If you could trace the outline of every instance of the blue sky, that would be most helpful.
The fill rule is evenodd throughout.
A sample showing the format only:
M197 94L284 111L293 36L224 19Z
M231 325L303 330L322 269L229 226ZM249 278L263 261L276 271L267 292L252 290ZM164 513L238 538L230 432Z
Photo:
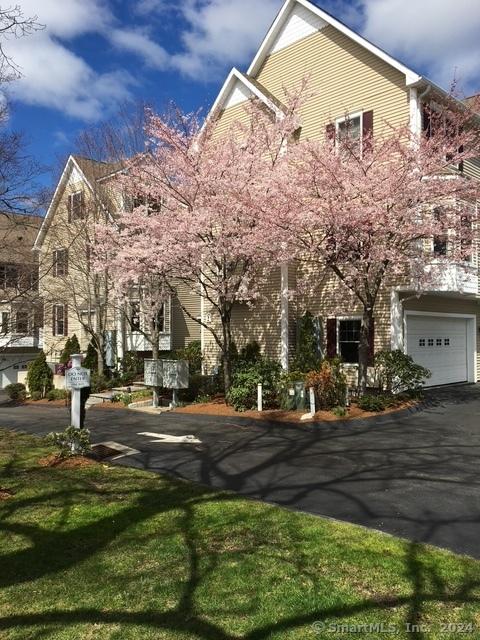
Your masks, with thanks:
M10 125L25 131L34 155L45 164L54 164L57 156L68 153L78 132L112 114L120 102L132 99L141 99L154 104L160 109L172 99L185 110L208 109L231 66L246 68L281 4L280 0L32 0L17 0L26 15L36 15L46 28L27 38L7 42L5 48L22 68L23 78L9 87L13 106ZM418 71L428 76L447 88L455 73L467 95L480 88L480 4L477 0L328 0L318 4Z

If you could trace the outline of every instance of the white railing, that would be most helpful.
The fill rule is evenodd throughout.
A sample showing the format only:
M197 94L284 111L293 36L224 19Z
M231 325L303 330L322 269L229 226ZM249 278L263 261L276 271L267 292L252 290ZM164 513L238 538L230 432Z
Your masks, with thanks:
M478 271L474 266L465 263L459 264L454 263L448 264L437 264L427 266L428 273L432 274L431 282L427 283L424 288L426 291L437 292L443 292L475 295L479 292Z
M25 348L43 348L43 337L33 335L15 334L7 334L0 337L0 347L5 348L16 348L20 347Z

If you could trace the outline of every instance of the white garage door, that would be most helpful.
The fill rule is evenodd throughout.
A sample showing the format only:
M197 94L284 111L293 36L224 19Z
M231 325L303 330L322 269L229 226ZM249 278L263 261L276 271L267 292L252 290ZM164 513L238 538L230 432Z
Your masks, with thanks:
M0 372L0 388L3 389L9 384L17 382L17 370L15 370L13 365L7 367L8 363L3 362L2 364L0 361L0 369L2 369Z
M467 366L468 355L467 350L467 320L462 318L454 318L431 316L407 316L407 353L419 364L429 369L433 374L426 384L428 386L447 384L467 381L468 377Z

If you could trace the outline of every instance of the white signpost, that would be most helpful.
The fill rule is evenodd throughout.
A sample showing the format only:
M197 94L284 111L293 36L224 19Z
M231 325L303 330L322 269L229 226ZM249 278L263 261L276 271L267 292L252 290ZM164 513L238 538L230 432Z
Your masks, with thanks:
M81 389L90 386L90 370L82 367L81 364L83 358L83 354L75 354L71 356L72 364L72 368L66 370L65 375L65 387L72 390L71 409L71 425L80 429L82 425L81 422Z

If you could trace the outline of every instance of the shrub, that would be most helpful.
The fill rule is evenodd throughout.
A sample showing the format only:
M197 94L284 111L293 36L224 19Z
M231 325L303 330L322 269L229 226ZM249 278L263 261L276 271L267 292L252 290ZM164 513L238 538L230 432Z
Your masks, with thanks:
M332 413L336 416L339 417L343 417L347 415L347 410L345 407L341 406L337 406L332 409Z
M392 351L381 351L376 354L375 359L375 377L376 385L381 389L393 393L397 393L404 390L410 391L419 389L424 381L431 376L431 372L427 369L415 363L411 357L400 350L394 350Z
M358 407L365 411L374 412L379 412L384 410L387 406L387 402L386 398L382 395L376 395L366 394L358 398L357 403Z
M42 399L42 395L40 391L35 391L30 394L30 396L31 400L36 401L38 401ZM51 393L50 391L49 393ZM48 397L48 394L47 395Z
M96 393L110 389L113 385L113 381L108 378L104 375L100 375L96 372L91 373L91 380L90 385L91 393Z
M40 392L42 399L53 387L53 373L46 361L45 353L42 350L38 355L36 359L29 363L27 374L27 382L30 393Z
M72 354L78 354L80 351L80 345L76 334L73 334L71 338L69 337L66 341L60 357L60 364L67 365L71 358Z
M319 348L319 328L316 320L311 313L307 311L299 320L298 325L298 333L296 354L293 359L292 368L304 372L308 372L319 368L321 361L321 356Z
M251 341L241 348L240 352L237 357L237 366L241 368L246 366L246 365L255 363L260 361L262 357L261 352L260 346L258 342L254 340L255 341Z
M192 374L200 373L203 359L201 348L201 341L197 340L189 343L184 349L180 349L175 352L175 358L181 360L186 360L189 365L189 372Z
M48 392L47 396L46 396L49 401L59 400L63 400L69 397L69 392L65 389L52 389L52 390Z
M188 389L180 390L179 396L182 401L190 402L198 399L199 396L213 396L219 392L220 386L218 382L217 376L203 375L199 373L194 373L189 375L189 385Z
M63 432L50 433L46 439L59 449L59 457L64 458L76 455L84 455L91 449L90 440L90 432L86 429L80 429L69 425Z
M345 402L347 387L346 377L341 368L341 361L337 358L330 360L324 360L321 364L318 370L312 371L307 374L305 382L306 388L313 387L315 394L317 409L331 409L336 406L342 406Z
M120 361L120 372L121 374L120 379L123 384L129 384L143 374L144 370L144 360L138 356L137 352L131 351L127 351Z
M257 405L257 386L260 382L263 387L263 408L274 408L278 406L279 400L278 400L280 388L281 367L279 362L261 356L259 360L252 362L245 362L242 366L238 364L232 379L232 384L227 396L227 403L231 405L238 411L242 411L250 409L255 409Z
M82 366L89 369L93 372L93 371L97 371L98 367L98 354L92 339L89 343L87 349L86 355L82 363Z
M26 388L24 384L20 383L11 383L5 387L5 391L10 399L16 401L24 401L26 398Z

